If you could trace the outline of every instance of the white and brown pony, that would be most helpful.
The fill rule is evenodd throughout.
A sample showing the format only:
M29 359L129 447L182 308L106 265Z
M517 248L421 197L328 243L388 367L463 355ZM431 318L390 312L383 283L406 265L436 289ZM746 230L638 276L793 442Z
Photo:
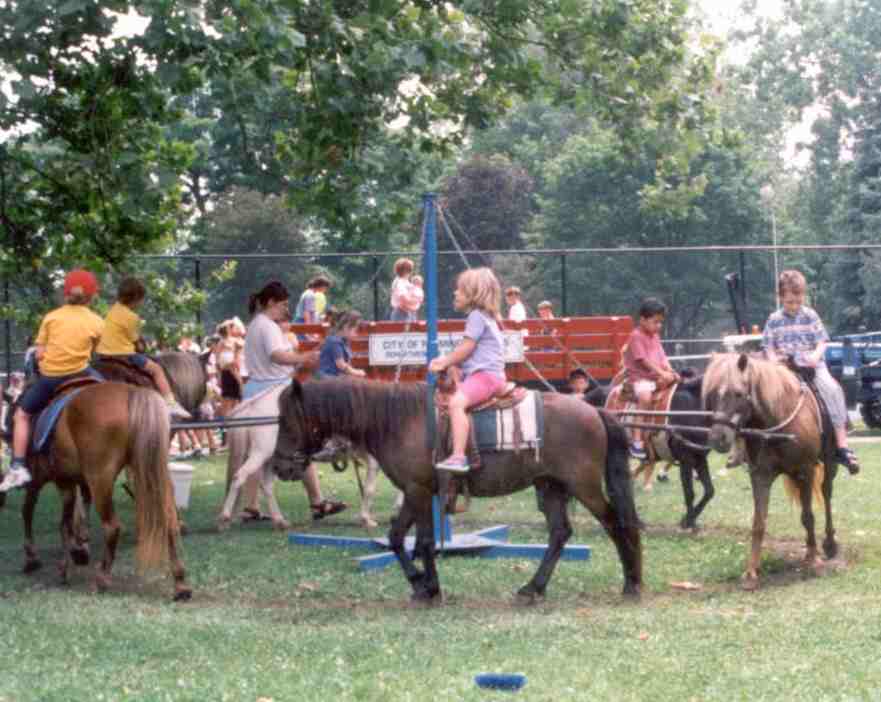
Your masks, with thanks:
M792 439L770 439L754 434L745 437L754 503L751 546L744 581L745 589L757 588L762 542L765 535L771 486L778 476L783 475L786 490L801 505L801 520L806 532L805 563L816 571L823 567L817 549L812 498L816 495L824 505L826 522L823 549L827 558L833 558L838 552L832 518L832 486L838 467L824 447L821 416L818 404L812 392L795 373L780 363L736 353L715 355L705 372L703 382L703 400L705 408L714 412L709 442L715 450L725 453L731 450L740 429L750 429L794 435Z

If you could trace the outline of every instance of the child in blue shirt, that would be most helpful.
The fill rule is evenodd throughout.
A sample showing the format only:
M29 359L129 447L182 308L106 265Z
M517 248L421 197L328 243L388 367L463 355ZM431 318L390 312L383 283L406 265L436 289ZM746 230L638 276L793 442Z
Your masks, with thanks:
M326 338L320 350L319 363L319 378L343 375L350 375L356 377L365 377L365 371L355 368L351 364L352 354L350 344L351 340L356 334L362 318L358 311L347 311L336 316L330 333Z
M503 390L506 384L504 353L504 340L500 315L501 299L501 286L492 271L485 267L465 271L459 275L454 295L454 308L468 311L464 340L449 354L434 358L429 365L430 372L439 373L452 366L461 366L463 380L449 402L453 450L451 456L434 467L464 474L470 467L465 454L469 429L466 410L487 400Z

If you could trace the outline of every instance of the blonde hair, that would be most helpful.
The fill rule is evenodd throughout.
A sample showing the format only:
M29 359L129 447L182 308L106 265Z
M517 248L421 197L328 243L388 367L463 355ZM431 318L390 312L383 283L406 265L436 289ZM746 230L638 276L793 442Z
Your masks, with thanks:
M791 269L782 271L779 275L778 280L778 292L782 297L786 291L790 291L796 294L801 294L806 292L807 284L804 275L798 270Z
M501 294L501 287L498 280L490 268L486 267L465 270L457 278L457 289L461 291L465 301L466 306L472 309L479 309L493 316L496 320L500 322Z

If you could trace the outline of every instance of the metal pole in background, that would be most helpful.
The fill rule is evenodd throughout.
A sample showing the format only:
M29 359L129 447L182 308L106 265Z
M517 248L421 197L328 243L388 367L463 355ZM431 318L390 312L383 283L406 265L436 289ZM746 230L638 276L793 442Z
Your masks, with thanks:
M379 270L379 257L373 256L373 321L379 321L379 284L378 280Z
M747 333L750 331L749 314L748 315L746 288L745 269L745 255L744 251L740 251L739 254L740 278L740 291L742 307L743 324L744 324L746 328L743 332Z
M201 262L198 257L194 259L194 270L195 286L198 291L201 291L202 287L201 276ZM196 321L199 331L199 335L201 338L203 332L202 321L202 307L201 301L196 311Z
M11 360L12 353L11 346L12 324L9 315L7 314L4 321L5 331L5 345L6 367L6 378L4 387L7 388L10 386L12 369ZM10 288L8 274L4 279L4 304L8 311L10 303Z
M565 253L560 255L561 267L561 316L567 316L567 268L566 264L567 258Z
M438 277L437 273L438 263L436 231L435 193L427 193L423 196L425 239L424 247L425 297L425 303L427 330L427 353L426 362L430 363L438 354L437 324L438 320ZM427 377L429 387L432 394L436 380L433 373L429 373ZM434 421L432 416L429 421L433 437ZM427 417L434 413L428 412ZM433 407L433 401L428 407Z

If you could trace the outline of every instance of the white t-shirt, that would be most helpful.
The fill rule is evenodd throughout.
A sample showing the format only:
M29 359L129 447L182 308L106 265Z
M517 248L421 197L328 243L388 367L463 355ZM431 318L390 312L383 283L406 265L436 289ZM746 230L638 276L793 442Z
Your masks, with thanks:
M248 370L250 380L264 381L269 380L277 380L289 378L294 370L293 366L274 363L270 357L273 352L290 350L290 345L279 325L264 314L259 312L249 324L246 334L244 353L244 365Z
M508 316L508 320L520 322L526 320L527 316L526 310L524 304L518 301L509 307Z

